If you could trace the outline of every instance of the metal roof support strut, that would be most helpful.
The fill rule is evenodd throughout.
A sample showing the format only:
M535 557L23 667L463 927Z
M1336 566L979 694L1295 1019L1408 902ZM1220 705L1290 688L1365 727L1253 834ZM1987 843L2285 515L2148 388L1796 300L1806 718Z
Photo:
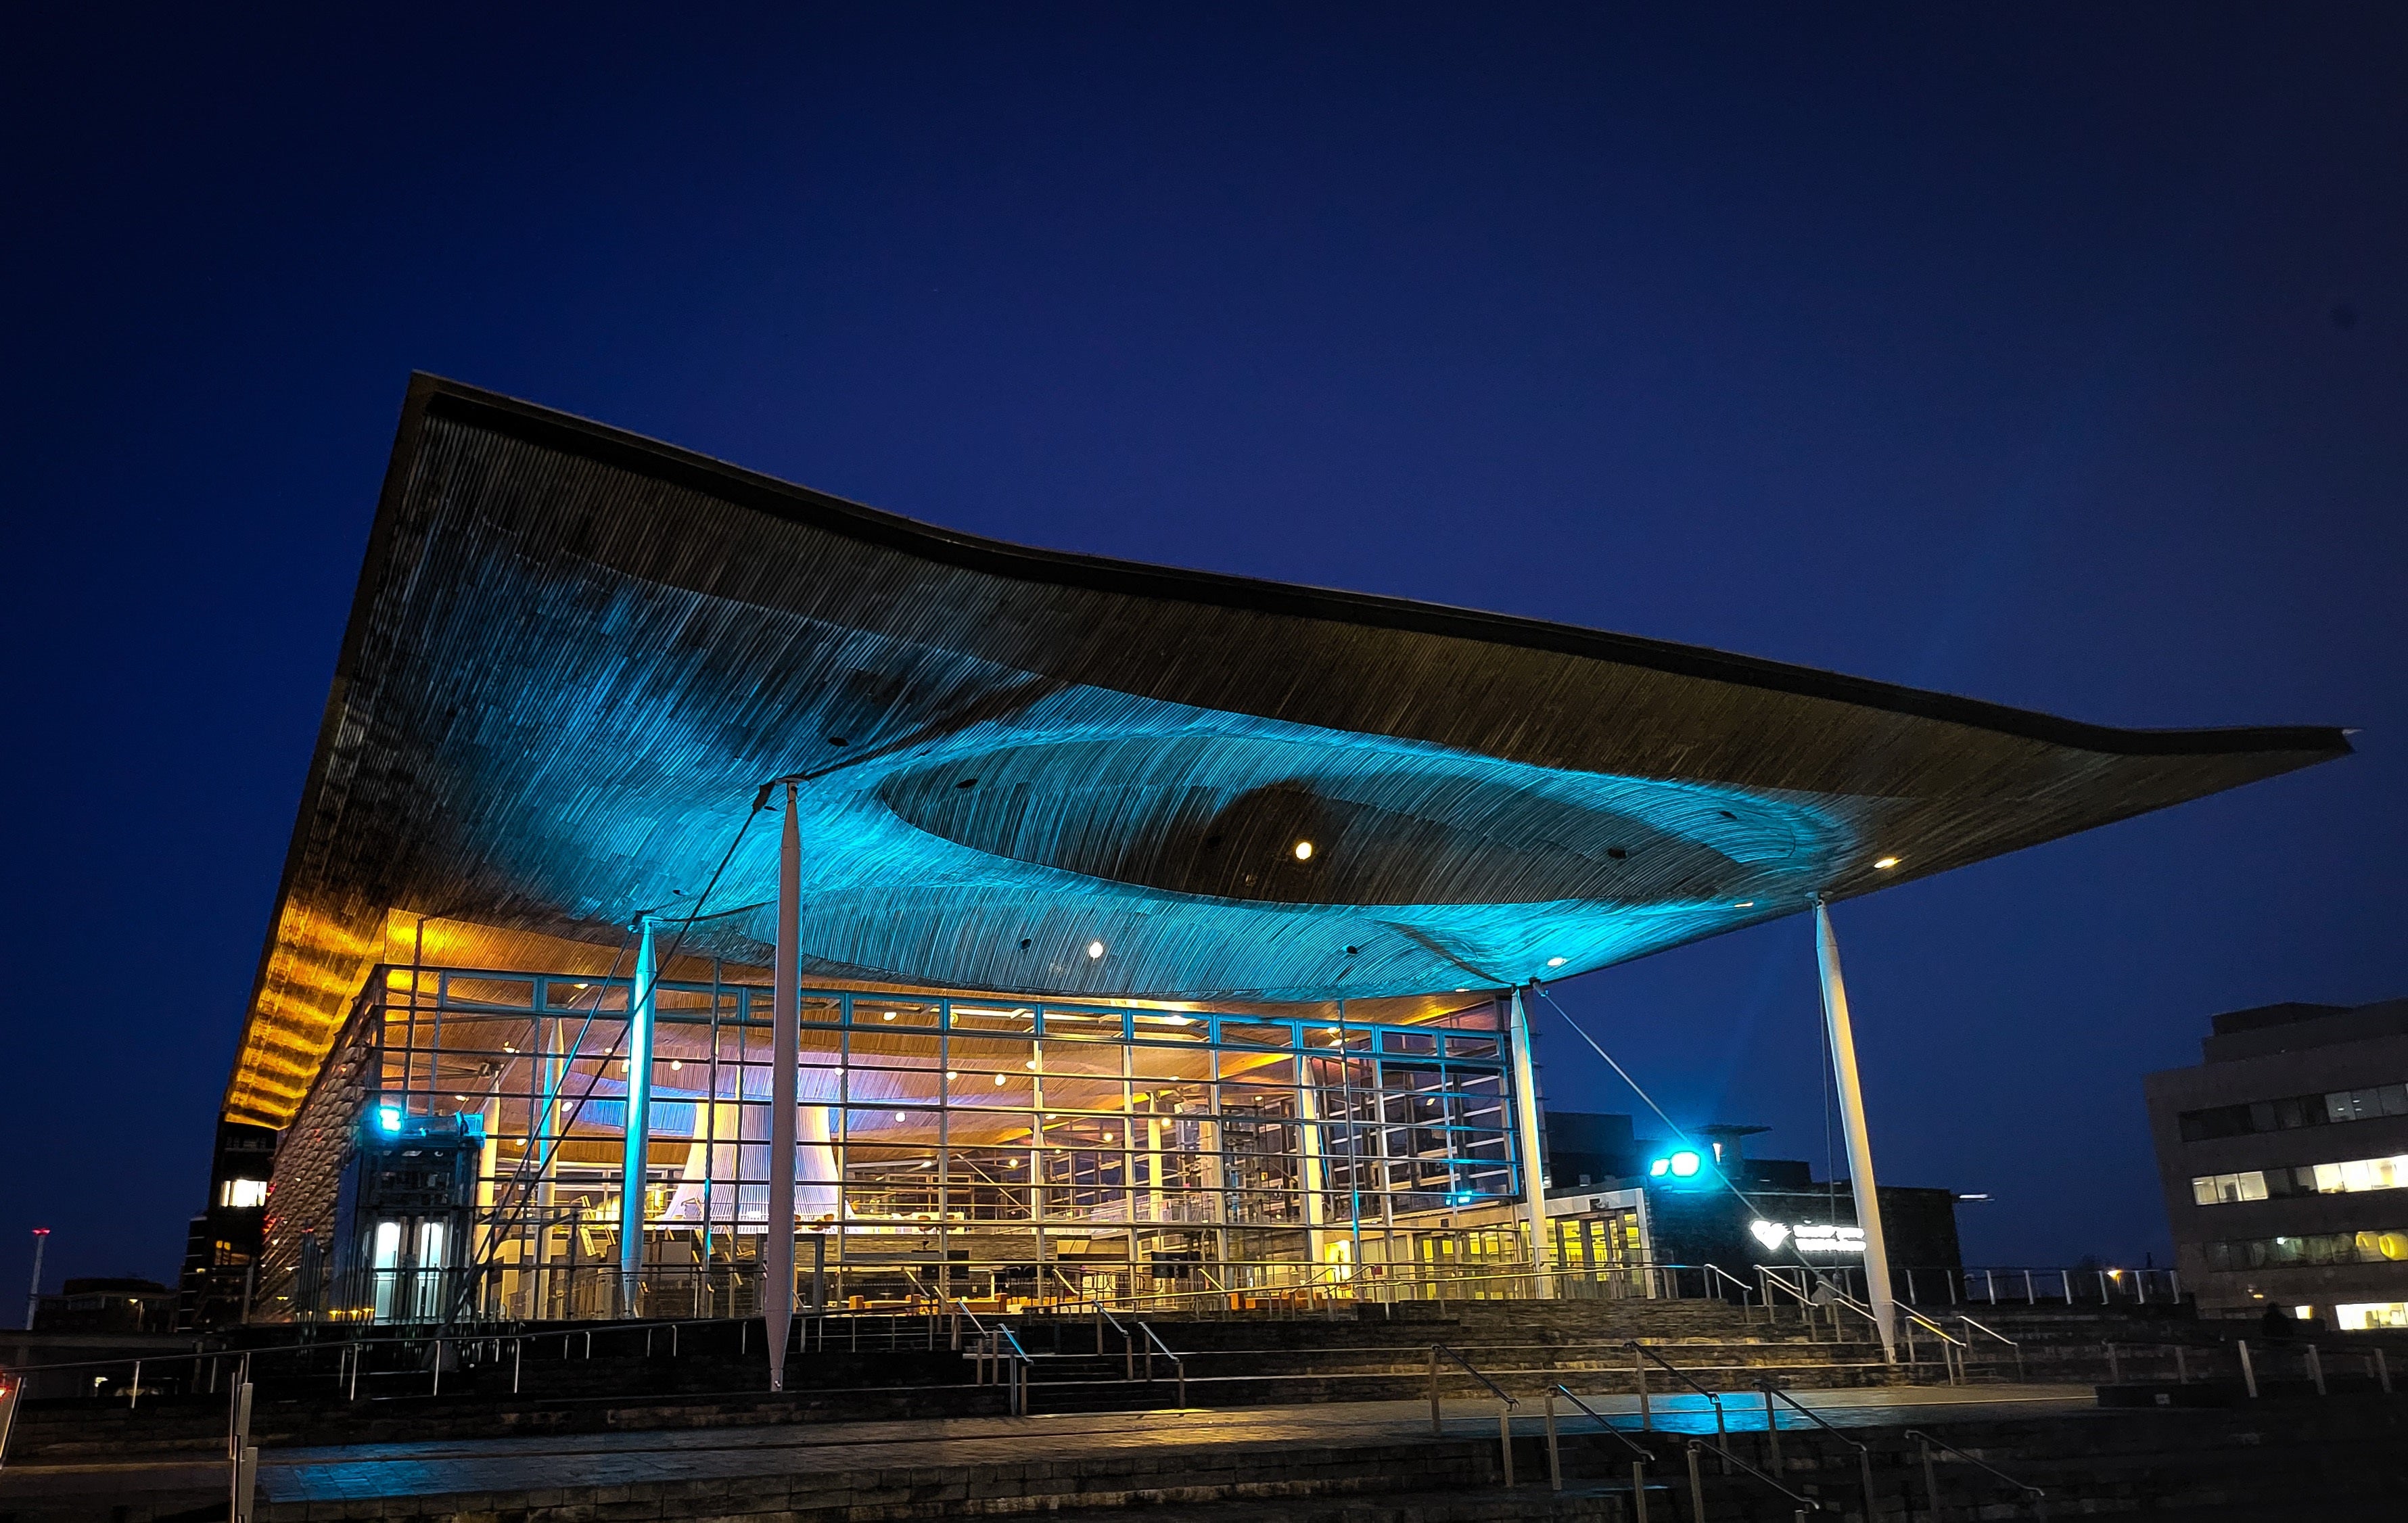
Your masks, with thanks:
M1538 1100L1530 1031L1520 987L1511 991L1509 1044L1512 1055L1516 1107L1517 1152L1527 1229L1526 1249L1532 1279L1532 1295L1538 1299L1553 1299L1554 1282L1546 1249L1548 1226L1541 1165L1541 1125Z
M760 1295L767 1331L770 1390L781 1392L795 1300L796 1183L797 1103L800 849L796 787L789 781L786 785L776 914L776 965L773 975L773 1054L768 1197L762 1252L763 1273Z
M624 1317L639 1317L645 1198L648 1180L649 1111L652 1083L657 976L653 916L644 915L638 918L638 945L629 1003L620 1232L620 1310Z
M1822 997L1846 1146L1856 1215L1865 1241L1864 1259L1868 1301L1872 1308L1886 1361L1896 1363L1895 1327L1896 1311L1847 1000L1835 937L1824 900L1818 895L1814 902L1814 923Z

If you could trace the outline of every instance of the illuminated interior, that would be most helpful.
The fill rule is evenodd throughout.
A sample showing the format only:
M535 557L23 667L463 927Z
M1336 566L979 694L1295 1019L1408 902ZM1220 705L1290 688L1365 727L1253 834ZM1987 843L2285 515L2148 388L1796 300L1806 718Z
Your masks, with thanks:
M809 989L802 998L796 1209L838 1303L1013 1302L1093 1297L1168 1307L1207 1296L1342 1288L1357 1274L1404 1280L1522 1256L1511 1212L1519 1187L1512 1071L1498 1003L1485 992L1435 1007L1372 1002L1374 1022L1344 1010L1216 1009ZM771 994L761 980L662 981L656 995L641 1284L629 1306L618 1281L630 979L509 972L389 968L372 985L342 1042L378 1077L372 1102L322 1091L299 1124L376 1143L461 1136L473 1159L475 1207L457 1221L358 1218L362 1248L285 1292L296 1313L394 1318L452 1313L494 1317L751 1315L767 1199ZM299 1270L297 1245L288 1233L270 1258Z

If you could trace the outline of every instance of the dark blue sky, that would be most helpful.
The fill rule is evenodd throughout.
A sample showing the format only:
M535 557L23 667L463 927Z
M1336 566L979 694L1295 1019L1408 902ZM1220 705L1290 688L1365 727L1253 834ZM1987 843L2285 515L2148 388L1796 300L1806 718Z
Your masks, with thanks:
M2284 998L2358 1002L2408 992L2400 949L2403 592L2408 592L2408 13L2396 7L2060 7L1661 12L1690 7L838 9L786 15L411 8L372 30L323 7L274 19L59 7L17 15L0 59L0 389L7 705L0 1266L36 1221L55 1227L50 1273L174 1272L408 370L442 372L939 523L1036 544L1474 605L1729 648L2127 725L2327 722L2366 727L2350 761L1844 906L1839 915L1884 1176L1995 1194L1963 1216L1969 1251L1998 1262L2165 1252L2138 1077L2191 1060L2210 1012ZM1769 1151L1823 1159L1811 933L1799 918L1579 980L1560 994L1682 1119L1771 1122ZM1546 1089L1557 1106L1631 1109L1609 1074L1541 1017Z

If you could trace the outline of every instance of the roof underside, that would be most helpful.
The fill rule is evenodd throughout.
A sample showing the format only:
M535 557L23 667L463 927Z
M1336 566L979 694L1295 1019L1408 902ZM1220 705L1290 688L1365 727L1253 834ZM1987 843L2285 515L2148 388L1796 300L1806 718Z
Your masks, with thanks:
M280 1125L298 1103L398 911L615 947L639 911L684 915L726 861L684 950L766 963L778 831L751 808L766 779L802 773L803 947L816 975L1067 996L1293 1000L1402 995L1570 975L1904 878L1936 872L2347 753L2333 729L2124 732L1684 647L1455 609L1043 552L952 534L528 406L420 377L407 404L229 1093L227 1117Z

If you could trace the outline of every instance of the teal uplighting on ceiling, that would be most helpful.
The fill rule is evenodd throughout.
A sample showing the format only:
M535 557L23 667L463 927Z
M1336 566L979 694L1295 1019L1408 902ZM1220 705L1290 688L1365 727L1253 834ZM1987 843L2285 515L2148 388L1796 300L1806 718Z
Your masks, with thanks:
M2128 732L1662 641L1468 610L1039 550L960 535L477 390L423 377L412 383L292 845L225 1114L275 1125L289 1117L400 912L617 948L639 912L679 919L710 892L680 950L758 967L768 959L777 819L749 814L764 782L801 776L803 961L814 976L1063 996L1297 1000L1439 993L1571 975L1934 873L2348 753L2330 728Z

